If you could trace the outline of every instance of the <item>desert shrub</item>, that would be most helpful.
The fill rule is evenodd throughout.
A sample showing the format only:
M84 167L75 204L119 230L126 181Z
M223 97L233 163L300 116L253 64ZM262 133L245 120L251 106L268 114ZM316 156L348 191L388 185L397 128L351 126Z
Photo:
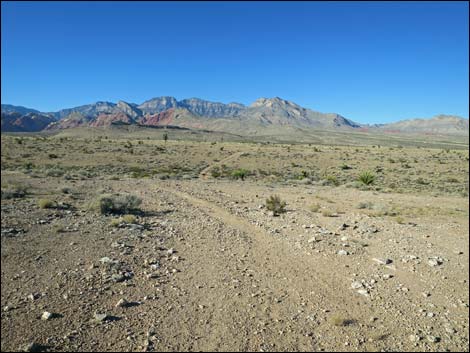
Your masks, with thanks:
M134 215L130 214L125 214L127 215L122 216L123 223L124 222L128 224L132 224L136 223L137 219Z
M58 158L58 155L57 155L53 153L49 153L48 156L50 159L54 159Z
M427 181L421 177L419 177L416 179L416 183L422 185L426 185L431 184L429 183L431 182Z
M51 177L60 177L64 175L65 173L66 172L58 167L54 167L46 171L46 176Z
M363 171L358 177L358 181L365 185L370 185L374 182L376 178L375 174L369 171Z
M239 179L244 180L245 178L248 174L249 173L248 170L242 168L240 169L239 169L232 171L231 176L235 179Z
M338 314L334 315L330 318L331 325L332 324L335 326L346 326L350 325L354 323L354 321L350 319L348 319Z
M110 221L110 225L113 227L117 227L121 224L121 220L119 219L113 219Z
M279 196L275 195L273 195L266 199L266 208L270 211L272 211L275 216L280 214L286 212L285 208L286 206L286 202L281 200Z
M373 209L374 205L372 202L359 202L359 204L357 206L358 209Z
M324 180L324 184L329 185L339 186L339 182L336 176L332 175L327 175Z
M54 201L47 199L42 199L38 200L38 206L42 209L46 209L53 208L57 207L57 203Z
M328 209L324 209L322 212L322 216L327 217L331 217L335 216L335 213Z
M309 172L304 170L303 169L297 177L297 179L301 180L302 179L308 178L309 174Z
M25 168L27 170L32 170L30 169L34 168L34 164L31 162L27 162L23 163L23 168Z
M98 196L90 205L90 209L96 210L103 214L119 214L132 213L137 211L142 201L140 198L134 195L124 194L104 194Z
M18 184L14 184L16 185L12 185L6 186L4 189L2 186L1 193L1 199L5 199L22 198L26 196L28 188L26 186Z
M320 208L321 208L319 204L312 204L309 208L311 212L319 212Z
M213 178L217 178L221 176L221 173L219 168L217 167L215 167L211 169L211 175Z
M403 217L399 216L395 218L395 219L398 224L405 224L405 221Z

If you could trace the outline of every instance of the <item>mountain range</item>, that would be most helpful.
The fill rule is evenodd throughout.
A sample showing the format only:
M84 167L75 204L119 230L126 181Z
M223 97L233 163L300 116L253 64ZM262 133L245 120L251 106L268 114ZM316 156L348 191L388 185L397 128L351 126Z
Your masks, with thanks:
M56 112L43 112L25 107L1 104L1 132L35 132L44 130L49 131L78 127L106 127L116 123L155 126L170 125L184 127L236 133L244 135L261 134L272 134L287 129L304 129L365 131L389 133L438 134L451 135L469 135L469 120L457 116L441 115L427 119L411 119L388 124L360 124L335 113L323 113L302 107L292 102L277 97L271 98L260 98L248 106L234 102L226 104L194 98L179 100L169 96L153 98L138 105L121 101L115 103L102 101L91 104L60 110Z

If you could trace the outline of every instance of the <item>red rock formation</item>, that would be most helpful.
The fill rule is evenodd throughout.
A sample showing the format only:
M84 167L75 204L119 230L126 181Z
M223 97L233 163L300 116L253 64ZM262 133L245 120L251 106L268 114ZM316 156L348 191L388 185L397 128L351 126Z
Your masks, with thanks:
M124 113L120 112L122 113L111 114L107 114L103 113L99 114L97 118L94 121L90 122L89 126L93 127L110 126L112 123L117 122L122 122L131 124L135 122L135 121Z
M149 114L145 115L141 121L141 124L146 125L156 126L165 125L170 125L173 121L174 113L174 109L172 108L165 111L155 114L151 115Z

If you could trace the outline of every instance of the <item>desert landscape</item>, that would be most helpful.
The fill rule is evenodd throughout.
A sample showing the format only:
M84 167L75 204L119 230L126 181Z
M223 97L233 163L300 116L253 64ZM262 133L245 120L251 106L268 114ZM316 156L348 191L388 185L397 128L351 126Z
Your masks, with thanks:
M469 2L452 1L26 1L3 0L1 5L1 352L35 352L469 352Z
M248 142L230 141L230 135L194 131L189 139L187 131L141 128L118 125L106 128L71 129L47 134L2 134L2 350L101 351L247 350L384 351L465 351L468 347L468 145L437 147L423 141L421 146L381 145L345 145ZM277 195L281 201L273 206L265 200Z

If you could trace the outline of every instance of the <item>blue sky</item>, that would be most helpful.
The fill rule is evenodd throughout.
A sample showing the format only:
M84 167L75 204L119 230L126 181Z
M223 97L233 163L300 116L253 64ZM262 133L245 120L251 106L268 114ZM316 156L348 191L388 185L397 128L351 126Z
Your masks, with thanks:
M172 2L2 2L1 79L2 103L22 105L44 111L51 111L99 101L124 101L140 103L153 97L168 95L180 99L195 97L228 103L233 101L249 104L259 97L281 97L321 112L335 112L358 122L379 123L414 117L430 117L439 113L455 114L468 118L469 102L469 23L467 2L417 2L413 3L369 2Z

